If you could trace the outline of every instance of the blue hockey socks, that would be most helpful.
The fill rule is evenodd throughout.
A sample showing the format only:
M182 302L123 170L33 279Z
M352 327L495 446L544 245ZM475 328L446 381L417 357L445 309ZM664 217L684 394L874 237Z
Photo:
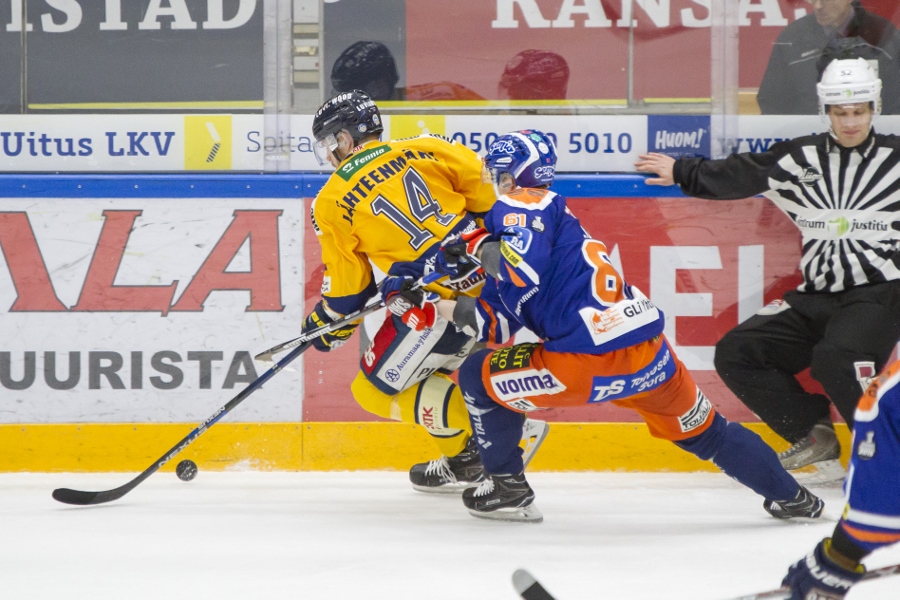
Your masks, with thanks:
M686 440L675 442L681 448L696 455L703 460L710 460L725 473L763 497L774 500L786 500L795 498L799 489L799 484L781 465L775 452L756 434L737 423L729 423L722 415L716 414L712 425L702 433Z
M522 435L523 415L498 404L488 395L481 374L481 368L485 358L491 354L491 350L482 350L468 357L459 370L459 384L465 399L473 431L485 470L489 474L519 474L523 472L522 450L518 445Z

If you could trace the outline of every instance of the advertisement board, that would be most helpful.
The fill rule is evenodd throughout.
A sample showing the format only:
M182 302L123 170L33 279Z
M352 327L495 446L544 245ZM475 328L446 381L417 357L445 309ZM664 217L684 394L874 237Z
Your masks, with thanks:
M715 373L712 361L715 343L728 331L764 305L799 284L800 239L794 224L769 202L761 198L722 202L687 199L645 197L641 198L569 198L567 204L592 236L605 242L613 262L629 283L641 289L667 316L665 334L706 395L727 418L739 421L757 421L756 417L735 398ZM328 355L312 351L304 356L306 372L304 421L364 421L373 419L345 393L358 369L358 344L354 341ZM594 422L640 421L637 413L606 404L588 408L551 410L544 414L551 421ZM307 223L306 248L306 311L311 310L319 297L322 275L318 244Z
M176 109L180 106L221 110L262 109L263 91L263 2L259 0L215 0L162 2L158 0L9 0L0 17L0 74L5 82L0 97L0 112L92 110L97 109Z
M156 423L201 421L268 368L252 360L254 354L296 335L303 320L304 275L303 246L307 214L300 199L229 198L6 199L0 201L0 391L0 423ZM273 379L255 397L226 418L242 422L299 421L301 416L303 373L300 369Z
M407 36L405 64L407 89L439 82L451 82L489 100L510 98L501 84L504 74L525 77L551 73L541 66L564 60L568 82L565 99L604 99L622 103L629 98L650 103L676 99L709 99L710 92L712 5L710 0L461 0L451 3L439 0L419 0L406 4L406 23L396 28ZM738 29L738 87L755 89L759 86L776 38L789 24L814 12L807 0L732 0L735 4ZM865 7L899 24L896 4L885 0L866 0ZM533 66L526 64L534 56Z
M332 169L319 165L314 157L310 115L291 115L284 130L271 130L264 115L0 115L0 172L239 172L327 172ZM443 135L482 154L497 137L514 130L537 128L555 140L558 157L557 171L561 173L634 172L633 163L642 152L654 151L676 156L708 156L710 151L710 120L708 116L671 115L385 115L385 138L398 139L427 133ZM737 118L737 136L728 143L732 151L764 151L776 141L825 131L827 127L818 116L741 116ZM900 133L900 116L881 116L876 123L877 132Z

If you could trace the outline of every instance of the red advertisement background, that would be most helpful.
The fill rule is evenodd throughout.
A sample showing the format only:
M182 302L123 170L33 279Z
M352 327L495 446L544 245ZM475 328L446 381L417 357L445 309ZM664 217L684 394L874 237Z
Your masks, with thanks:
M497 99L497 84L508 60L524 49L550 50L564 56L571 71L567 96L571 99L622 99L627 98L628 28L616 26L626 0L601 0L604 11L613 27L585 27L586 14L573 14L574 28L529 28L517 4L514 13L520 25L516 28L493 28L490 23L497 18L497 0L417 0L406 4L407 20L406 74L408 86L447 81L464 85L487 99ZM671 0L668 27L658 27L638 3L634 2L633 18L639 23L634 30L634 98L708 98L710 94L710 28L683 27L681 11L688 11L698 20L709 18L709 10L695 0ZM760 11L765 2L754 0L747 15L751 24L739 28L739 87L758 88L773 44L784 26L762 26L765 13ZM863 0L864 7L891 20L897 25L900 21L900 11L895 0ZM813 11L807 0L777 0L783 17L793 23L796 10ZM545 20L555 20L564 0L535 0Z
M605 242L611 253L617 245L625 278L653 298L653 291L650 287L650 248L656 246L717 246L721 257L722 269L678 270L677 293L712 293L714 313L709 317L676 317L677 331L676 344L682 346L711 346L737 323L738 280L737 263L739 246L764 245L764 302L774 300L799 283L800 237L792 222L766 200L760 198L723 202L682 199L634 198L611 199L573 198L567 202L592 236ZM358 336L345 346L327 355L311 350L304 355L305 389L303 411L303 421L370 421L379 419L361 409L351 397L349 386L358 369ZM729 419L745 422L758 420L731 393L713 371L693 371L694 378L720 412ZM542 418L554 421L585 422L631 422L640 420L636 413L607 404L588 408L560 409L542 413ZM306 274L306 311L310 311L319 298L322 275L318 242L308 221L305 238ZM814 388L818 385L804 376L804 383Z

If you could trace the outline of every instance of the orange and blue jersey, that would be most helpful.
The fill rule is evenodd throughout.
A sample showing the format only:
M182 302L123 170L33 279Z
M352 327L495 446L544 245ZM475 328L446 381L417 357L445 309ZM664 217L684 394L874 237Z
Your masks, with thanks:
M854 419L852 454L845 483L846 504L840 525L856 544L870 552L882 546L900 542L900 360L887 367L870 385L858 404Z
M590 237L568 208L564 197L545 189L519 188L508 194L500 197L485 217L485 227L500 244L500 263L498 276L488 278L476 306L480 340L504 343L521 328L528 328L544 341L545 349L555 352L602 354L635 345L660 335L664 328L664 314L637 289L627 284L613 266L603 243Z

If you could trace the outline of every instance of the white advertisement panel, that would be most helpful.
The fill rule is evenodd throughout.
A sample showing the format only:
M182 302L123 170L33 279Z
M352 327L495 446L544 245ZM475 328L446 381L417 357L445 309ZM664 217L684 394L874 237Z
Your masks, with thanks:
M557 170L562 172L581 171L593 172L604 171L634 171L633 165L638 153L646 151L647 139L647 116L578 116L574 115L534 116L503 115L486 117L447 116L444 135L465 144L482 155L497 136L516 130L533 128L544 132L554 140L558 156Z
M330 171L330 167L321 167L313 157L312 115L273 117L261 115L0 115L0 172L223 172L236 171L249 172ZM657 151L676 156L709 156L710 144L709 116L685 115L385 115L385 138L396 139L428 133L440 134L465 144L482 155L497 136L516 130L534 128L549 134L557 142L558 172L634 172L633 164L640 152ZM756 116L737 116L738 132L732 151L763 151L776 141L826 131L828 126L817 116ZM875 126L880 133L900 133L900 116L881 116Z
M184 119L167 115L1 115L0 120L0 169L7 171L84 171L181 170L185 166Z
M226 199L119 198L99 200L43 199L3 199L0 211L0 423L133 422L201 422L263 373L266 367L251 360L255 354L299 334L303 318L303 222L306 217L301 200L259 199ZM301 421L302 358L294 363L296 370L279 374L226 418L239 422Z

